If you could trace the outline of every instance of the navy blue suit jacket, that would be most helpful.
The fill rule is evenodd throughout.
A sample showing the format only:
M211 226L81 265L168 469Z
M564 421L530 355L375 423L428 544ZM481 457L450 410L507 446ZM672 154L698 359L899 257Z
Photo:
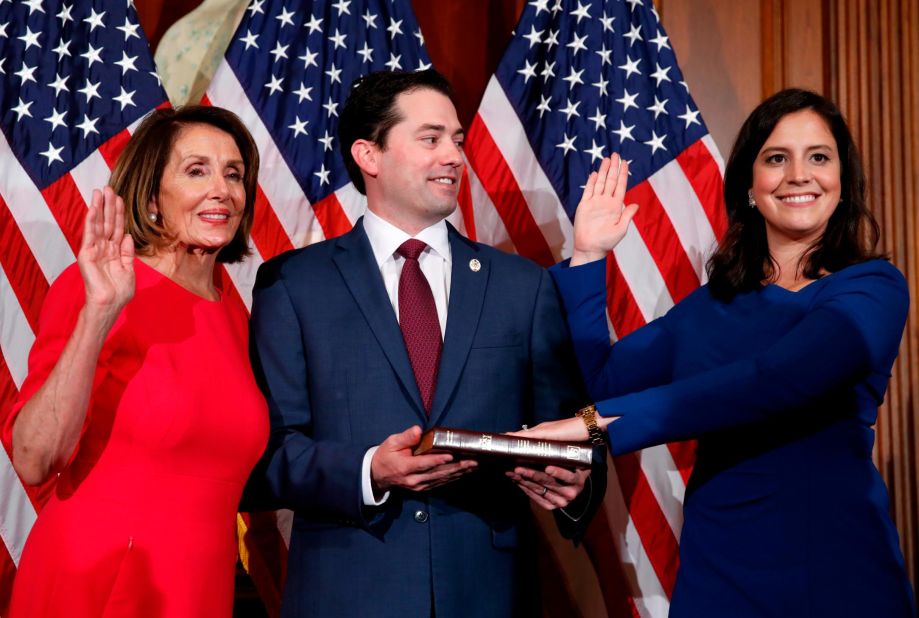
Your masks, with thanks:
M425 414L396 318L361 221L347 235L282 255L261 266L254 292L251 331L253 365L270 407L272 433L269 448L254 481L264 481L276 505L295 510L282 612L286 616L432 616L432 602L437 618L529 615L537 612L538 592L534 592L535 549L528 500L502 473L481 469L454 483L426 492L395 491L381 508L362 505L361 464L366 450L412 425L441 425L500 433L569 414L584 398L554 283L544 270L524 259L467 240L450 227L452 275L445 340L431 417ZM469 266L473 258L482 265L476 273Z

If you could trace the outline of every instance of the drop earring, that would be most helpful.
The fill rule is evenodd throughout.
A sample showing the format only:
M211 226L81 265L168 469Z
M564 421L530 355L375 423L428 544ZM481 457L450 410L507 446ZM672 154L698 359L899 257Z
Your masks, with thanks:
M748 191L748 205L751 209L756 207L756 202L752 193L752 191Z

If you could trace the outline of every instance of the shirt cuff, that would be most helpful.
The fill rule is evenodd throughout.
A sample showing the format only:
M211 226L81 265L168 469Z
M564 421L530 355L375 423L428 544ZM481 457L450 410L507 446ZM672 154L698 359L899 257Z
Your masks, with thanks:
M371 462L374 454L379 447L375 446L367 450L363 458L361 475L362 483L362 492L363 504L367 506L379 506L386 502L391 492L387 491L377 502L374 495L371 479Z

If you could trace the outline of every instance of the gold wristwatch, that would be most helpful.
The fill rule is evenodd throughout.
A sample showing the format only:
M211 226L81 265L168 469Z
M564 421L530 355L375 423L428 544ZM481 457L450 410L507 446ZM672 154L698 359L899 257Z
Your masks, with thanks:
M587 406L578 410L574 416L581 418L587 428L588 432L589 441L595 445L601 446L606 444L603 430L599 427L596 419L597 413L597 408L593 403Z

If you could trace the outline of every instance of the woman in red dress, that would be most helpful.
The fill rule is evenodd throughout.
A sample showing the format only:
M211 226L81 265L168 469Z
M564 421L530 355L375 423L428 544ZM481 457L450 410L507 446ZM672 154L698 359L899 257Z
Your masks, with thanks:
M155 111L141 124L116 165L109 188L94 192L76 265L67 268L52 285L42 309L38 334L29 358L29 373L4 431L12 439L14 467L26 483L37 484L58 473L53 495L40 513L24 549L13 591L11 616L47 617L154 616L231 616L236 552L235 515L242 489L268 438L267 409L249 366L246 310L238 298L214 287L215 265L240 261L247 255L258 170L258 153L251 136L236 116L220 108L196 107Z

